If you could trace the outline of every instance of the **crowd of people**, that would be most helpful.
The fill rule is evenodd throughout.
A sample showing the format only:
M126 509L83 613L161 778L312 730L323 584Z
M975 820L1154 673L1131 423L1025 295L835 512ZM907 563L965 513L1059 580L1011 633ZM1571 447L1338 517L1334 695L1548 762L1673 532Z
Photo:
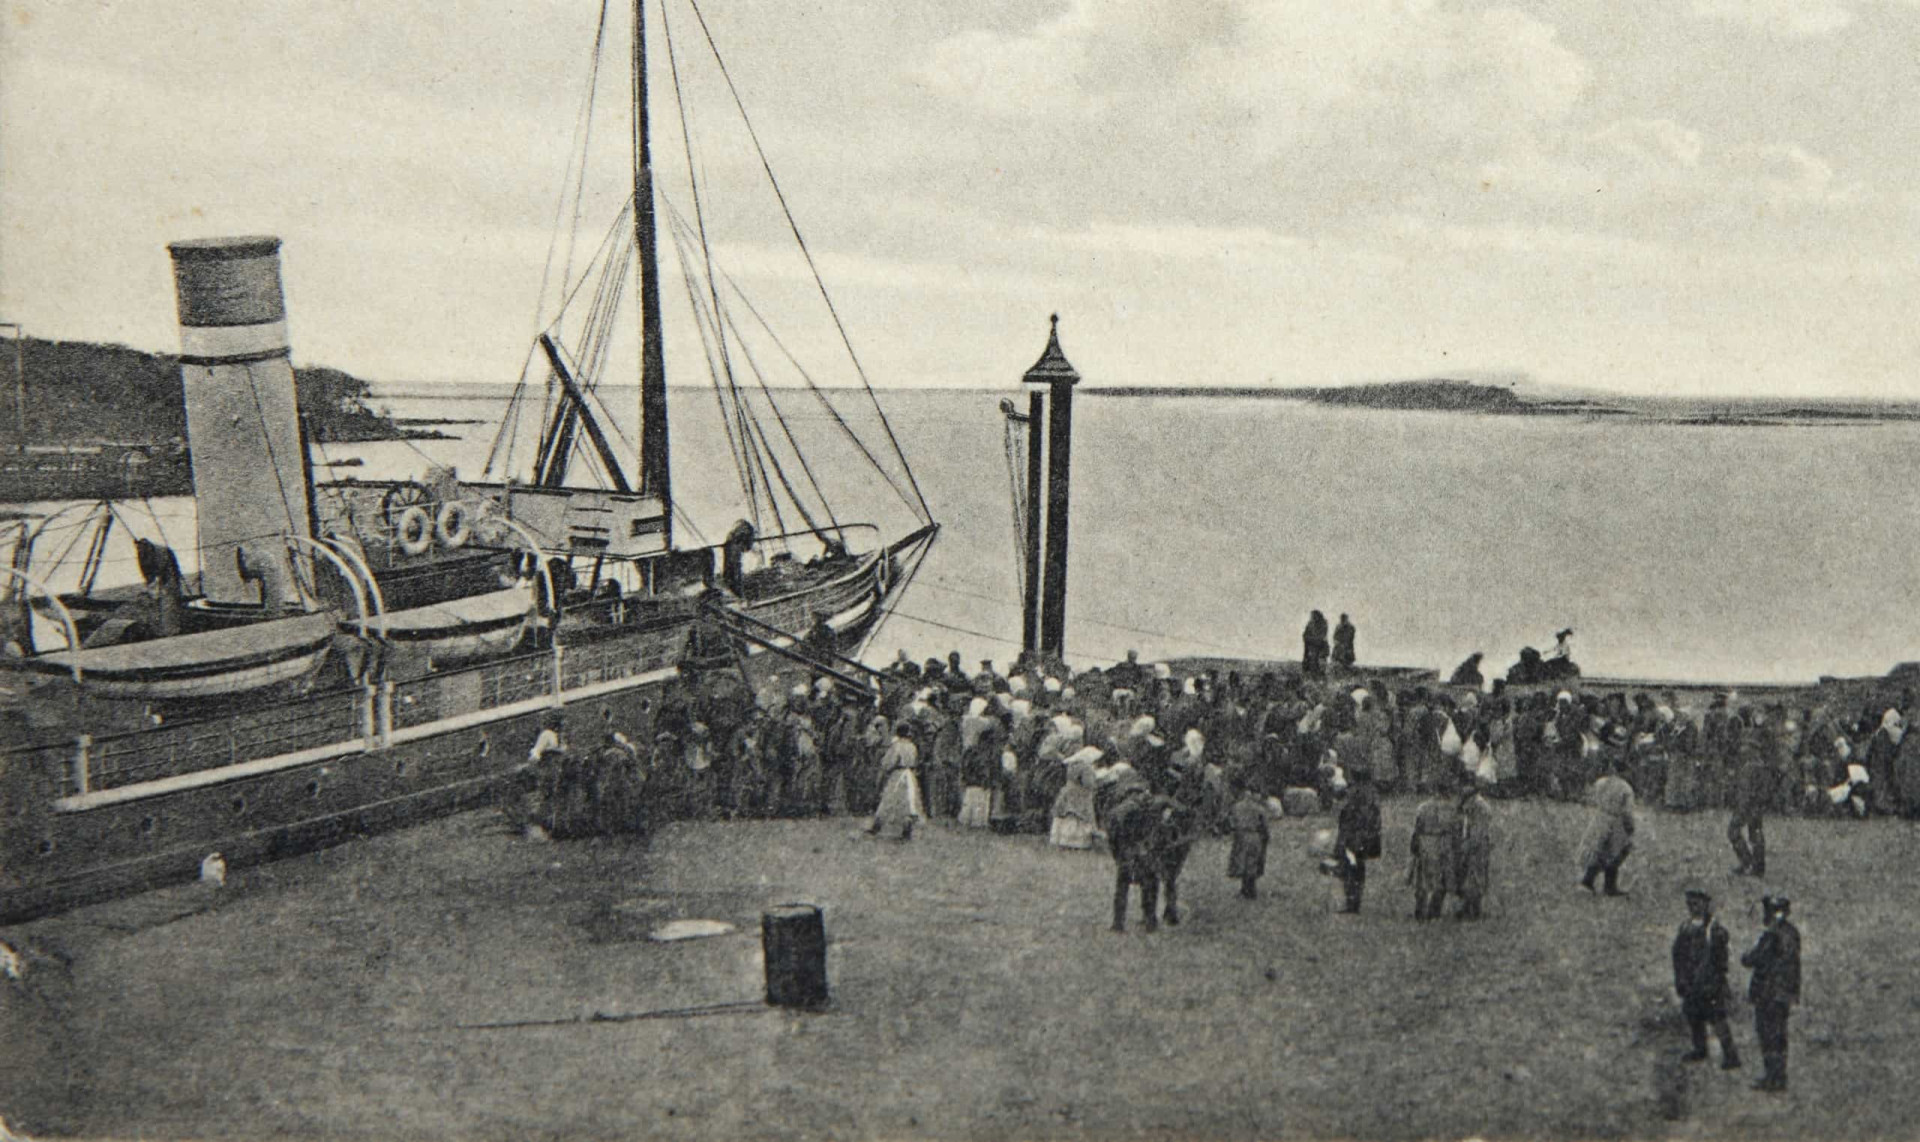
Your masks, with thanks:
M1912 693L1873 700L1847 715L1820 704L1751 703L1725 692L1694 709L1672 693L1445 684L1409 675L1371 676L1351 666L1352 626L1342 615L1342 631L1300 673L1183 672L1130 655L1117 665L1080 671L1023 660L1003 674L989 661L968 672L957 653L918 664L903 654L872 686L849 686L824 672L784 689L755 693L735 670L684 674L669 684L644 727L572 725L554 710L531 750L531 776L515 806L530 834L556 836L647 831L666 820L857 816L878 836L908 841L921 821L1042 836L1061 849L1094 848L1123 797L1146 793L1176 800L1201 833L1232 837L1228 872L1251 898L1264 868L1270 815L1336 812L1321 868L1344 883L1344 912L1360 911L1368 862L1381 856L1380 796L1419 795L1407 870L1416 920L1440 919L1448 896L1458 896L1457 919L1479 920L1490 879L1492 798L1582 799L1596 811L1586 847L1586 889L1618 896L1620 868L1632 850L1636 803L1680 811L1729 809L1728 837L1743 874L1765 876L1764 817L1784 811L1844 818L1920 814L1920 734L1905 729ZM1775 1075L1776 1028L1767 1027L1768 1082L1784 1082L1784 1061ZM1711 1021L1712 1003L1689 1001L1689 1010Z
M1763 817L1786 812L1827 816L1920 815L1920 736L1905 731L1911 693L1851 710L1745 702L1727 692L1694 709L1670 692L1627 693L1580 689L1457 686L1367 675L1341 663L1342 653L1297 674L1202 671L1181 675L1131 654L1121 664L1078 671L1021 662L1004 673L986 662L967 672L956 653L917 664L903 654L874 689L848 687L824 675L782 693L755 693L731 670L679 678L669 685L647 727L577 727L589 755L629 759L632 796L655 819L876 814L892 770L913 770L912 808L930 819L1051 836L1069 848L1088 845L1098 826L1092 807L1105 770L1122 759L1155 790L1172 789L1190 769L1207 795L1199 808L1208 825L1225 832L1236 787L1278 800L1289 790L1313 790L1321 806L1333 805L1362 770L1381 795L1451 792L1470 784L1489 797L1589 798L1602 776L1618 775L1640 803L1675 811L1732 810L1741 865L1765 874Z

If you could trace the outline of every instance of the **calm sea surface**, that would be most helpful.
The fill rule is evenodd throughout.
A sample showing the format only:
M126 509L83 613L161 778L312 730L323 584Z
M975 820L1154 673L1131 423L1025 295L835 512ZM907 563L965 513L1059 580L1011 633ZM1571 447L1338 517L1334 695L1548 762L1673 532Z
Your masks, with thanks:
M1576 627L1576 656L1590 674L1743 681L1806 680L1823 673L1876 673L1920 655L1920 618L1912 604L1920 581L1920 423L1840 427L1697 427L1598 418L1512 417L1328 408L1285 401L1082 397L1076 401L1068 649L1079 662L1206 653L1298 657L1300 630L1311 608L1354 616L1361 661L1449 668L1476 649L1502 671L1525 645L1548 647L1557 628ZM1013 529L1000 400L1014 392L953 391L885 393L887 410L943 534L914 587L868 652L882 662L904 647L920 659L958 648L969 662L1008 659L1020 633ZM743 497L710 391L673 392L675 497L710 541L744 514ZM316 461L361 457L366 465L337 471L369 478L418 475L430 459L478 478L506 403L497 397L432 400L409 396L383 400L397 416L478 419L459 440L329 447ZM914 522L887 482L841 437L817 400L797 393L780 401L841 521L873 520L896 535ZM887 447L863 392L832 398L877 453ZM179 547L192 530L190 501L160 503L163 526ZM609 390L608 402L629 441L637 418L631 390ZM518 432L513 471L525 472L538 404Z

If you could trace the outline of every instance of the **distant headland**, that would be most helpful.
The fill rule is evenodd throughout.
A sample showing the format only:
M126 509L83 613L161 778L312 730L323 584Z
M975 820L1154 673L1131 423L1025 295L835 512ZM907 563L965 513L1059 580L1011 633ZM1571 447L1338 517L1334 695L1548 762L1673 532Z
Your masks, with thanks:
M115 345L27 337L20 340L20 377L16 385L10 344L0 346L0 503L52 499L184 494L191 490L184 398L178 358ZM447 434L398 421L372 408L369 382L336 369L308 365L294 369L298 402L311 442L322 444L414 439L445 439Z
M164 443L186 435L185 407L178 358L115 345L76 341L54 341L29 337L21 339L24 410L15 391L0 391L0 443L15 444L23 426L25 441L46 445L81 445L107 441ZM320 366L300 366L294 370L300 412L315 443L341 443L407 439L444 439L446 434L410 428L372 409L370 383L339 370ZM0 390L12 389L9 354L0 346Z
M1376 410L1429 411L1511 416L1570 416L1588 418L1621 418L1653 423L1705 427L1769 427L1869 425L1882 422L1920 420L1920 405L1849 400L1811 401L1804 398L1650 398L1610 395L1604 397L1521 392L1514 386L1446 377L1337 386L1301 387L1259 386L1088 386L1080 391L1087 396L1283 400Z

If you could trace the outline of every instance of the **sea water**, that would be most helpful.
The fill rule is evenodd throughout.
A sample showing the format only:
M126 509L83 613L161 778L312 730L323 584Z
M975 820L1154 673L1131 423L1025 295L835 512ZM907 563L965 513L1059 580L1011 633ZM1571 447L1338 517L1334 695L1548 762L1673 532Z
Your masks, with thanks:
M1084 388L1075 402L1067 648L1076 666L1110 662L1137 648L1145 661L1182 655L1297 658L1308 612L1353 616L1360 662L1450 669L1473 651L1484 652L1486 673L1504 671L1524 645L1547 650L1557 629L1574 627L1576 656L1588 674L1717 681L1808 681L1822 674L1872 674L1919 656L1920 492L1914 479L1920 424L1701 427L1618 417L1508 416L1338 408L1285 400L1095 396ZM1002 399L1025 394L1013 391L888 391L881 400L942 534L911 589L865 652L877 664L899 653L1007 662L1020 639L1019 575ZM828 399L889 469L884 476L843 439L825 405L806 392L780 392L779 405L812 470L784 461L790 483L824 488L838 522L878 522L892 536L914 526L911 488L863 391L835 390ZM445 428L460 439L317 447L317 476L411 477L438 463L479 479L508 403L466 387L456 399L395 395L377 399L397 416L483 421ZM711 390L673 391L673 493L698 532L682 527L679 542L717 541L748 510ZM618 447L631 452L638 416L634 389L605 389ZM521 415L509 471L526 472L540 413L537 392ZM155 502L174 545L191 536L191 501ZM785 452L785 431L760 399L760 427ZM329 469L325 462L352 457L364 466Z

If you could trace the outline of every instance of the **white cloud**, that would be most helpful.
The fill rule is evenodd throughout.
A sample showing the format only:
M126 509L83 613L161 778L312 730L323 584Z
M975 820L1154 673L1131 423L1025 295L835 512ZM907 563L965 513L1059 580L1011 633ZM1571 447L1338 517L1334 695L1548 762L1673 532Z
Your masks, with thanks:
M1438 223L1418 215L1400 214L1390 220L1390 229L1403 238L1459 251L1573 257L1585 262L1653 263L1667 256L1667 251L1656 244L1614 234L1574 230L1551 225L1510 223L1480 224Z
M1778 206L1799 204L1822 205L1842 205L1862 199L1868 191L1860 181L1840 181L1828 162L1796 145L1772 144L1738 149L1729 154L1730 165L1737 169L1744 168L1763 187L1770 202Z
M1076 0L1065 14L1016 34L969 29L938 44L914 75L941 94L1004 118L1029 119L1065 112L1095 120L1119 135L1189 136L1267 156L1291 144L1339 139L1345 146L1499 147L1507 138L1565 118L1592 81L1589 65L1559 41L1554 28L1516 9L1496 8L1472 14L1443 10L1430 0Z
M1759 29L1780 35L1795 37L1815 36L1832 33L1851 24L1855 17L1852 7L1837 0L1693 0L1692 10L1696 15L1747 23Z
M1831 34L1853 25L1862 9L1871 6L1870 0L1727 0L1693 0L1692 11L1695 15L1743 23L1762 31L1786 38L1804 38ZM1882 2L1909 7L1920 7L1920 0L1882 0Z
M1032 230L1034 240L1119 256L1185 259L1226 258L1263 255L1299 248L1301 240L1260 227L1207 227L1188 224L1142 225L1096 222L1081 230Z
M1701 133L1667 119L1621 119L1590 136L1591 142L1652 167L1662 167L1675 162L1689 168L1698 166L1703 146Z

